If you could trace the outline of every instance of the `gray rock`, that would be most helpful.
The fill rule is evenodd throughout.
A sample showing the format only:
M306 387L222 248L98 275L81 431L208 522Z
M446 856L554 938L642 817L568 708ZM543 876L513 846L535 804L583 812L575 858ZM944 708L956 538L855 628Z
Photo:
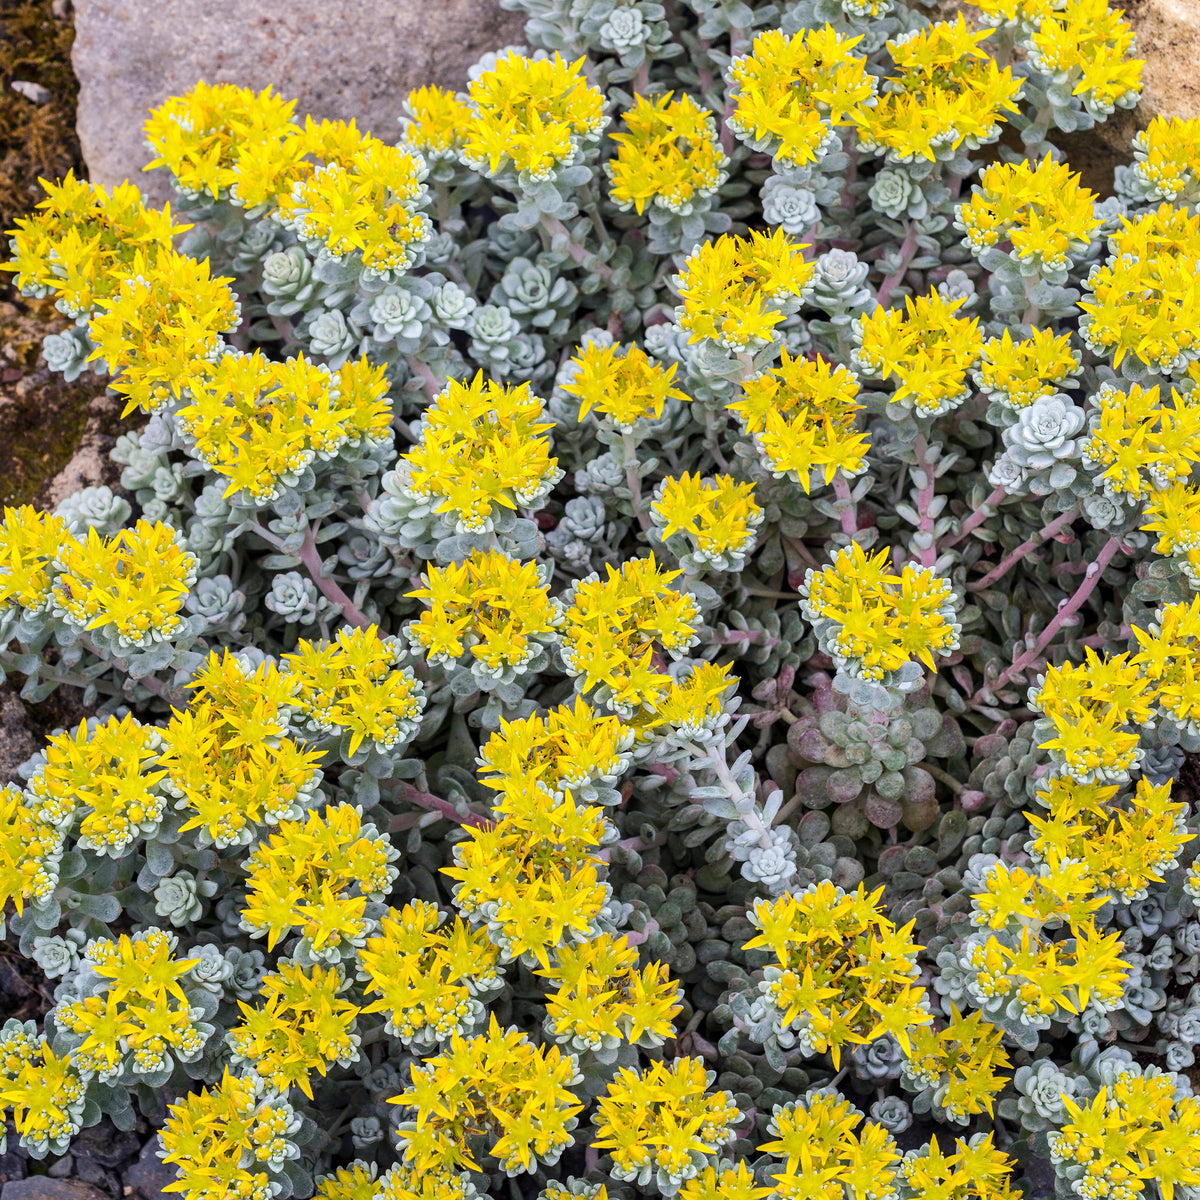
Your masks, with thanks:
M52 98L52 92L42 84L36 82L23 80L13 80L10 86L12 90L22 95L35 104L40 105L48 103Z
M26 1154L16 1148L15 1140L11 1140L9 1149L4 1153L0 1155L0 1187L7 1182L26 1178L28 1160Z
M297 113L332 119L352 119L388 142L399 138L401 105L410 89L429 83L465 88L467 68L487 51L523 41L522 15L501 11L498 0L317 0L258 0L244 5L224 0L75 0L74 68L79 80L78 131L91 179L107 185L132 177L158 203L171 198L163 173L140 174L150 156L140 133L148 109L199 81L235 83L258 90L269 84L284 96L297 98Z
M0 1194L0 1200L109 1200L106 1193L91 1185L77 1180L56 1179L46 1175L36 1175L20 1180L11 1180L5 1183Z
M16 769L40 748L41 741L31 724L23 704L11 682L0 686L0 785L11 782L22 783Z
M98 1124L85 1129L73 1140L71 1148L76 1160L81 1164L86 1161L104 1168L116 1167L137 1155L141 1146L141 1139L133 1130L117 1130L106 1117ZM99 1182L84 1175L87 1182Z
M163 1188L177 1180L178 1176L175 1168L162 1162L157 1153L159 1146L158 1137L152 1135L141 1151L137 1161L123 1172L126 1191L130 1191L142 1200L168 1200L174 1193L163 1194Z

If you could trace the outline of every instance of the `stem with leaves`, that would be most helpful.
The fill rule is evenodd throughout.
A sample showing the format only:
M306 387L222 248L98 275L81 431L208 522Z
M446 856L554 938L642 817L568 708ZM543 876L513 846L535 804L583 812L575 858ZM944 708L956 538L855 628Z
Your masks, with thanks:
M981 591L989 587L1001 578L1031 551L1057 535L1061 530L1075 520L1081 509L1076 505L1050 522L1041 530L1023 542L983 577L967 586L967 591Z
M994 692L1044 659L1044 652L1070 618L1085 604L1097 587L1105 570L1117 552L1123 548L1119 537L1111 537L1102 549L1094 562L1088 564L1084 579L1072 596L1063 602L1054 617L1038 637L1034 645L1022 654L995 680L981 688L971 700L972 706L980 701L984 691Z
M897 269L883 280L877 293L877 302L880 307L886 307L890 301L893 292L902 282L916 254L917 246L917 234L916 227L911 221L907 221L905 238L901 245Z

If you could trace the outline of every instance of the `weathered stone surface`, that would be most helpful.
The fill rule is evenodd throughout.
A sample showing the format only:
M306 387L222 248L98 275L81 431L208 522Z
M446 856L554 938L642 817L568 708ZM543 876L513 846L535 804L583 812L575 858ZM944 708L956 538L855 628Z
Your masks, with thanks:
M167 1193L164 1197L163 1189L178 1179L175 1167L164 1164L158 1156L158 1137L151 1137L142 1149L137 1161L124 1172L124 1186L142 1200L166 1200L173 1194Z
M467 68L485 52L522 41L523 16L502 11L497 0L264 0L241 4L223 0L75 0L76 37L72 59L79 82L78 131L92 180L107 184L133 177L158 201L169 199L169 189L161 173L140 174L150 156L140 133L147 109L203 79L208 83L229 82L260 89L268 85L298 101L297 112L324 118L352 119L387 141L399 137L401 104L410 89L428 83L464 87Z
M20 1180L11 1180L5 1183L0 1194L0 1200L108 1200L107 1194L92 1185L76 1180L58 1179L44 1175L36 1175Z
M1145 60L1143 105L1150 113L1192 118L1200 116L1200 7L1195 0L1126 0L1122 7L1137 36L1136 55Z
M11 782L22 783L16 769L39 749L40 740L30 722L24 705L13 687L7 683L0 687L0 786Z
M115 393L103 392L92 398L88 406L84 428L71 458L63 468L45 484L38 498L40 504L48 509L54 508L69 496L85 488L104 484L119 491L120 467L110 459L109 453L116 439L115 432L123 428L120 416L123 402Z
M1132 138L1157 115L1193 118L1200 116L1200 4L1196 0L1119 0L1114 6L1122 9L1137 38L1134 54L1145 61L1143 73L1143 94L1137 106L1130 110L1119 109L1091 131L1071 135L1053 134L1074 168L1080 171L1086 185L1106 195L1111 193L1113 167L1133 162Z

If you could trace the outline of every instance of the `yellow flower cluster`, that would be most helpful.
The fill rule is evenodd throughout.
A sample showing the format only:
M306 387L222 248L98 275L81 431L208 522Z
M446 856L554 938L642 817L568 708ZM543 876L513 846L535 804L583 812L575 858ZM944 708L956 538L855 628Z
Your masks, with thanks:
M882 891L869 893L861 886L851 894L824 880L803 892L783 895L772 901L757 899L748 919L761 932L745 943L745 949L769 949L777 962L767 965L759 987L774 1014L775 1033L783 1045L797 1044L805 1055L831 1052L836 1066L844 1047L867 1045L891 1033L905 1050L913 1027L931 1022L925 991L913 983L918 973L916 957L921 948L911 940L911 923L898 930L877 905Z
M621 1068L598 1099L594 1148L611 1151L613 1178L645 1186L656 1178L667 1195L698 1174L701 1167L714 1165L706 1160L730 1140L741 1115L728 1091L708 1092L716 1076L699 1058L680 1057L669 1065L656 1061L643 1071Z
M820 160L835 140L834 127L855 121L862 110L875 102L876 79L868 72L866 59L850 53L862 38L844 37L827 25L822 29L804 29L790 37L778 29L763 31L754 40L749 55L733 57L728 70L732 110L727 122L736 135L756 150L772 153L780 167L797 167Z
M1009 1080L1009 1075L997 1073L1010 1065L1010 1059L1002 1045L1003 1031L984 1020L978 1011L964 1017L952 1003L950 1020L940 1030L927 1025L913 1029L903 1068L904 1082L930 1091L934 1103L952 1121L967 1125L969 1117L993 1112L993 1100Z
M341 803L310 814L305 821L280 821L277 833L260 843L256 851L245 860L247 897L242 913L242 926L255 937L266 936L269 950L293 930L299 931L311 956L336 961L344 946L360 946L376 923L366 912L367 900L378 901L386 894L398 872L390 864L399 854L372 824L362 822L360 809Z
M391 409L385 397L388 385L385 369L361 359L347 363L335 372L306 360L301 354L282 362L270 361L258 351L248 355L228 354L220 359L200 386L193 387L189 401L177 414L193 444L192 452L214 472L229 481L225 496L246 493L259 505L277 498L283 486L295 486L300 472L316 458L328 460L345 446L390 439Z
M1086 248L1102 221L1095 213L1096 195L1080 186L1080 177L1065 163L1055 163L1048 153L1035 167L1024 161L1015 164L995 163L985 169L969 200L956 208L956 225L965 233L964 242L977 255L987 248L1010 243L1012 258L1023 267L1031 267L1044 276L1060 276Z
M169 1114L160 1135L164 1163L177 1166L179 1181L171 1186L190 1200L272 1200L277 1191L270 1174L280 1171L285 1163L300 1152L292 1140L302 1124L289 1105L253 1073L234 1077L227 1068L218 1086L189 1093L167 1109Z
M728 160L719 143L712 114L686 95L672 100L673 93L655 97L636 96L634 107L622 115L626 131L609 135L617 147L615 155L604 166L611 182L610 197L621 210L633 208L641 215L648 204L675 213L690 213L697 203L716 193L727 177L726 167Z
M128 716L112 718L90 730L82 720L74 733L66 732L50 737L44 750L45 760L30 780L27 794L39 817L64 833L72 828L80 815L77 846L119 859L137 839L156 833L166 804L162 788L158 786L166 772L151 767L161 743L161 732Z
M293 701L310 733L341 738L346 752L352 757L367 739L380 754L415 736L425 703L424 689L409 667L398 667L406 652L402 641L394 637L381 637L375 625L364 628L341 627L333 641L320 644L301 639L297 651L283 656L283 664L293 683Z
M1086 863L1066 863L1053 856L1034 874L998 863L988 872L983 891L973 896L974 921L991 931L967 937L959 952L959 964L972 975L966 994L987 1013L994 1004L1009 1018L1036 1029L1048 1027L1051 1020L1069 1020L1091 1004L1104 1013L1120 1000L1129 968L1121 958L1122 946L1120 933L1101 934L1090 917L1104 902L1095 894ZM1053 940L1048 933L1065 922L1070 936L1063 940Z
M802 614L812 622L823 649L833 658L839 669L862 679L882 681L915 659L936 671L934 656L950 655L958 644L958 627L954 617L951 583L934 575L931 570L906 563L898 575L889 570L887 550L870 556L855 542L836 554L833 563L819 572L810 568L800 589Z
M59 549L70 536L65 523L55 515L42 512L28 505L17 508L5 506L0 531L0 607L24 610L25 615L36 614L44 609L50 599L53 580L53 565Z
M681 1010L679 985L669 977L667 966L657 961L638 968L638 952L623 939L605 934L581 944L559 948L553 964L536 972L554 984L546 999L546 1031L573 1051L600 1050L612 1051L624 1043L656 1048L672 1035L672 1020Z
M1078 666L1067 661L1060 667L1048 666L1039 687L1029 689L1030 706L1043 713L1055 736L1040 745L1049 750L1058 770L1080 783L1103 782L1124 782L1140 760L1138 729L1153 715L1149 681L1142 676L1138 666L1125 654L1103 659L1090 647L1085 650L1085 663Z
M123 416L139 409L149 414L175 401L183 400L204 387L224 347L223 334L239 326L240 308L226 278L212 278L208 261L160 250L152 259L138 252L114 293L98 301L100 312L89 321L88 333L97 348L92 357L102 359L113 376L110 387L126 400Z
M839 471L851 477L863 471L870 439L857 429L857 420L864 407L858 402L860 387L856 373L828 360L792 356L784 349L780 365L742 382L743 398L728 404L752 439L765 465L777 478L788 477L808 493L817 481L830 484Z
M312 252L341 260L357 254L366 268L400 274L412 265L432 230L430 219L420 211L428 196L422 182L427 171L421 158L402 146L391 146L342 122L313 122L310 117L299 140L299 152L318 160L315 168L295 180L277 199L279 221L298 236Z
M71 1141L83 1125L86 1086L68 1054L57 1056L45 1039L33 1035L33 1022L26 1027L11 1018L0 1031L0 1115L6 1106L11 1106L13 1122L24 1146L34 1158L43 1159L48 1153L65 1154Z
M1131 108L1140 96L1143 61L1127 57L1134 44L1134 33L1120 10L1109 9L1107 0L1072 0L1069 4L1044 14L1029 40L1029 61L1038 71L1050 76L1058 89L1069 89L1093 116L1103 117L1112 113L1116 107Z
M134 1075L158 1075L171 1069L174 1061L191 1062L200 1056L213 1027L196 1021L200 1011L193 1008L182 984L199 959L175 959L176 935L151 927L131 937L122 934L117 941L104 938L89 941L84 961L107 983L104 989L80 999L64 999L53 1011L53 1023L80 1040L70 1052L71 1063L86 1077L94 1076L102 1082L114 1080L127 1071Z
M729 474L706 479L686 472L678 477L668 476L658 485L650 509L651 519L659 537L679 558L685 569L693 573L708 569L728 571L739 571L755 542L756 531L765 514L754 498L754 484L738 483Z
M145 169L166 166L180 191L192 201L229 199L252 208L271 197L290 168L294 168L301 154L293 136L299 131L292 119L295 101L287 101L267 88L258 93L229 84L210 85L200 81L188 94L172 97L151 112L143 131L156 156Z
M1165 872L1178 864L1178 850L1194 836L1186 827L1187 803L1172 802L1170 779L1158 787L1141 778L1133 794L1114 804L1119 788L1100 784L1082 784L1067 776L1057 775L1038 794L1038 800L1050 810L1046 818L1030 812L1027 817L1037 836L1027 845L1035 863L1070 860L1087 864L1087 876L1095 890L1126 904L1145 897L1150 882L1162 882Z
M977 319L955 316L964 301L933 292L914 301L906 295L904 310L880 308L855 320L852 326L856 347L851 360L868 377L898 380L896 390L888 397L890 403L923 417L935 417L958 407L969 394L968 375L979 359L984 339Z
M1073 381L1081 363L1081 353L1071 348L1071 333L1057 335L1051 330L1033 330L1029 338L1014 341L1006 328L999 338L988 339L981 347L979 368L971 373L977 385L989 398L1013 410L1027 408L1043 396L1052 396L1062 386Z
M256 666L226 648L224 653L213 651L203 663L188 686L194 692L193 710L208 705L228 727L226 732L232 744L249 744L278 737L286 732L297 704L294 698L295 678L279 671L277 664L268 658Z
M1135 627L1133 632L1138 644L1138 652L1131 661L1139 668L1151 691L1159 722L1168 721L1193 735L1200 734L1200 681L1197 671L1200 660L1200 596L1190 602L1167 605L1155 613L1155 621L1145 629Z
M1200 119L1155 115L1146 129L1134 134L1133 143L1135 160L1131 169L1150 199L1195 205L1200 198Z
M1142 530L1160 534L1154 549L1160 554L1170 555L1193 590L1200 590L1200 490L1177 479L1169 488L1151 492L1145 504L1144 513L1146 518L1140 526Z
M230 85L209 86L201 82L188 94L172 98L150 114L145 134L158 155L149 166L167 166L182 194L194 200L226 200L256 211L267 209L313 251L339 260L357 254L365 267L399 273L412 265L432 226L420 209L426 202L424 162L406 148L389 145L347 123L306 119L303 129L292 121L294 105L265 89L259 94Z
M570 796L554 795L529 777L510 781L495 806L499 818L495 824L470 827L467 839L454 845L454 865L442 869L454 882L454 904L473 923L486 925L489 938L501 951L502 962L521 957L530 966L550 967L550 954L566 940L586 940L598 934L597 921L611 893L599 877L600 861L594 854L612 831L596 806L576 803Z
M707 1165L696 1175L683 1183L677 1194L680 1200L763 1200L773 1192L772 1188L755 1186L755 1177L747 1169L744 1162L739 1162L736 1167L723 1165L719 1169ZM568 1200L564 1197L548 1197L547 1200ZM604 1196L597 1200L605 1200Z
M725 234L714 241L701 243L685 263L676 285L683 305L675 310L679 326L689 333L690 344L708 338L738 353L766 345L772 339L774 330L799 303L813 278L814 266L803 258L804 245L792 241L780 226L768 234L753 230L747 239Z
M66 620L86 630L104 630L122 647L143 647L171 637L183 622L179 614L197 572L197 559L183 548L181 534L170 525L139 520L135 527L120 530L114 537L105 539L91 526L84 540L64 539L54 564L60 569L53 588L53 602Z
M573 1056L563 1055L557 1047L536 1046L515 1028L501 1029L493 1016L486 1034L467 1040L454 1035L447 1050L412 1067L410 1088L390 1101L412 1111L412 1118L401 1122L397 1135L407 1164L420 1173L465 1167L480 1171L469 1145L479 1134L489 1137L489 1156L509 1175L535 1170L538 1162L552 1166L571 1143L577 1115L582 1106L568 1088L581 1080Z
M1145 1182L1153 1179L1163 1197L1171 1195L1175 1186L1189 1191L1200 1184L1200 1099L1192 1095L1176 1096L1176 1078L1172 1072L1150 1075L1126 1071L1101 1087L1091 1102L1083 1105L1071 1096L1063 1096L1063 1105L1070 1119L1059 1129L1048 1134L1051 1159L1080 1170L1081 1177L1116 1181L1108 1195L1135 1200L1146 1193Z
M148 263L171 249L173 237L191 227L172 223L169 206L160 211L146 208L135 185L118 183L112 190L77 179L71 171L59 184L41 181L46 194L32 216L16 220L12 236L13 261L0 265L0 270L14 272L16 286L26 294L36 296L56 295L58 308L71 317L94 313L99 303L115 294L139 252Z
M252 842L262 825L299 817L320 784L319 752L308 751L286 734L295 677L281 674L270 660L251 670L226 650L224 658L214 652L193 681L196 697L189 710L175 712L162 732L163 743L159 762L165 773L161 787L175 799L175 808L186 816L180 831L197 830L198 843L223 849Z
M1021 85L1008 67L1002 68L980 45L991 31L971 32L960 12L954 22L938 22L887 42L896 72L885 80L876 106L860 109L853 115L863 147L886 155L890 162L910 162L948 157L962 145L971 150L996 139L1007 114L1016 112Z
M422 588L407 594L427 602L430 607L405 629L413 648L435 664L469 658L499 677L509 678L522 672L552 639L562 618L560 608L548 598L547 569L534 563L519 563L497 550L475 551L464 561L441 568L431 568L422 578Z
M1013 1191L1009 1184L1015 1165L1012 1160L992 1144L993 1133L979 1133L967 1139L955 1139L955 1153L947 1155L942 1152L935 1136L931 1136L930 1142L915 1153L910 1152L898 1166L896 1175L907 1196L944 1200L1017 1200L1023 1193Z
M783 1161L783 1169L770 1175L776 1186L769 1192L781 1200L807 1200L811 1194L809 1180L822 1179L822 1190L816 1195L833 1200L846 1197L895 1195L895 1169L901 1155L891 1135L880 1125L868 1120L859 1134L854 1131L864 1121L861 1113L846 1100L827 1092L809 1092L803 1100L776 1107L766 1131L775 1139L760 1146L759 1150Z
M1063 0L979 0L972 6L978 9L982 22L990 26L1017 25L1022 34L1026 34L1037 27L1042 19L1063 7Z
M468 385L453 379L422 416L419 444L400 460L409 467L408 493L416 500L430 503L437 512L452 514L460 532L489 532L502 509L537 508L561 475L544 433L553 426L544 417L541 401L531 394L528 383L510 388L486 379L480 371Z
M405 107L408 115L404 131L404 141L430 161L455 158L463 144L467 127L473 116L472 109L449 90L434 86L425 86L409 92Z
M1195 465L1200 462L1200 398L1191 393L1183 398L1172 388L1170 408L1162 400L1159 388L1130 384L1126 392L1106 382L1091 399L1090 436L1081 448L1084 463L1093 468L1108 495L1137 501L1189 479Z
M1166 375L1183 375L1200 356L1200 342L1194 336L1200 320L1200 292L1195 281L1200 264L1200 214L1189 216L1186 210L1165 205L1133 221L1124 218L1122 230L1109 238L1110 258L1093 268L1086 281L1091 293L1079 305L1085 315L1080 321L1080 334L1097 355L1110 357L1116 367L1131 353L1150 371Z
M345 1200L476 1200L478 1195L466 1172L455 1172L445 1168L432 1168L420 1170L402 1163L393 1166L364 1194L345 1197ZM342 1196L335 1196L331 1200L343 1200Z
M64 839L64 833L57 826L41 819L38 809L29 803L18 787L6 786L0 790L0 913L13 900L18 914L23 913L26 900L39 901L49 896L57 886Z
M398 911L391 908L381 920L379 930L357 954L365 991L379 996L362 1011L387 1013L387 1031L408 1045L423 1048L455 1035L465 1036L480 1022L484 1009L477 997L498 985L498 951L482 932L473 931L457 917L443 927L445 915L431 902L416 900Z
M584 59L568 64L556 53L553 58L532 59L510 51L469 85L469 96L475 115L466 127L462 158L476 170L489 169L494 175L507 165L537 181L552 178L560 168L574 164L584 144L597 141L606 123L603 92L590 84L582 71Z
M534 781L556 795L586 791L588 784L615 780L627 767L634 734L617 716L599 714L578 695L573 705L563 705L549 710L545 717L536 715L510 722L501 718L500 727L482 746L478 760L480 783L499 791L520 780Z
M356 1160L347 1167L343 1167L329 1174L316 1177L314 1195L321 1200L372 1200L383 1182L376 1178L376 1165Z
M580 581L568 594L562 637L562 655L567 671L576 677L576 689L585 693L595 688L598 701L626 719L642 706L654 709L672 679L655 661L657 645L676 658L696 642L699 613L694 597L666 586L681 572L662 571L652 556L624 561L619 571L606 564L607 579L594 575Z
M581 400L579 418L593 410L623 432L631 431L641 418L660 418L667 398L687 402L691 398L673 386L678 364L666 366L655 362L638 346L603 346L593 341L588 343L571 362L575 375L561 388L564 392Z
M349 1066L359 1058L358 1036L354 1031L359 1007L338 995L347 986L337 969L315 965L306 970L296 963L280 962L277 971L265 974L259 992L261 1003L254 1006L239 1002L242 1020L229 1031L228 1040L235 1064L246 1064L283 1096L295 1085L310 1099L314 1098L309 1075L315 1070L324 1076L331 1065Z
M731 664L700 663L691 667L686 677L674 679L658 702L653 713L644 708L629 718L629 723L641 736L652 735L666 739L673 737L704 743L719 727L725 714L725 703L737 685L737 677L731 675Z

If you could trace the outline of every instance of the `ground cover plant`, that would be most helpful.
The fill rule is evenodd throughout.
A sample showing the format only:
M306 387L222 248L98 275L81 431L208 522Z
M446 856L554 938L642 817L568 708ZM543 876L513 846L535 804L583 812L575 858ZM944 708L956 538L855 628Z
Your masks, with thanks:
M284 97L204 84L151 113L145 133L180 200L169 212L66 177L11 235L15 282L74 320L44 351L68 380L99 371L144 424L115 445L123 492L89 487L50 513L8 507L0 534L1 661L30 702L75 687L96 716L51 738L0 798L0 888L11 938L57 982L45 1028L12 1020L0 1032L0 1098L30 1155L61 1155L84 1126L151 1117L186 1198L628 1197L945 1200L1043 1193L1118 1200L1200 1195L1200 1106L1187 1076L1200 1040L1200 819L1180 774L1199 747L1200 383L1200 124L1156 118L1104 200L1081 188L1052 142L1137 102L1140 69L1122 16L1094 0L986 0L968 21L880 0L747 5L735 0L523 0L528 45L487 56L461 95L425 87L408 96L403 142L298 116Z

